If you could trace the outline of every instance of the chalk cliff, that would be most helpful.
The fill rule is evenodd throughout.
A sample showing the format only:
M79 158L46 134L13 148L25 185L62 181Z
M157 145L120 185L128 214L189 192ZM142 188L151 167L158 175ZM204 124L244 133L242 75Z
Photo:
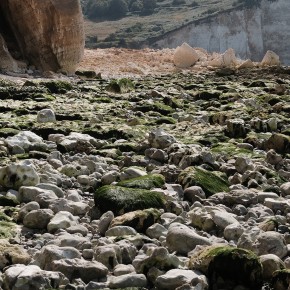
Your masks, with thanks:
M76 66L83 56L84 48L84 34L82 13L79 0L5 0L0 0L0 55L5 56L5 62L0 60L0 69L6 69L15 70L15 64L11 56L15 58L24 59L27 63L45 71L49 70L66 72L70 73L74 72Z
M259 8L245 9L236 9L229 12L221 12L194 23L192 23L169 33L163 36L152 45L156 47L165 47L174 48L186 42L193 47L201 47L210 52L223 52L229 48L233 48L238 56L243 59L249 58L255 61L261 61L267 50L275 51L280 57L282 64L290 65L289 41L290 37L290 30L289 21L290 9L289 0L283 0L269 1L263 0Z

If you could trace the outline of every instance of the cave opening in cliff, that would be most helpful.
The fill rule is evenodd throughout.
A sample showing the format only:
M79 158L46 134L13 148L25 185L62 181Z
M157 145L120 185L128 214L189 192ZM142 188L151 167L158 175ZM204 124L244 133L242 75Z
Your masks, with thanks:
M19 47L16 39L10 25L5 16L5 14L1 8L0 9L0 33L3 37L8 48L9 52L13 58L17 60L21 60L23 58Z

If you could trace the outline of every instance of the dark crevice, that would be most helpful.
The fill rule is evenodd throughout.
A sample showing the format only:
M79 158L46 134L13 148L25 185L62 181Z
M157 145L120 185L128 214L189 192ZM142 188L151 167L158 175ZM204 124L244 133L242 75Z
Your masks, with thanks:
M3 10L4 9L0 7L0 33L3 37L6 43L8 49L11 55L14 59L19 60L23 59L20 48L19 47L16 39L10 25L6 18L6 16Z

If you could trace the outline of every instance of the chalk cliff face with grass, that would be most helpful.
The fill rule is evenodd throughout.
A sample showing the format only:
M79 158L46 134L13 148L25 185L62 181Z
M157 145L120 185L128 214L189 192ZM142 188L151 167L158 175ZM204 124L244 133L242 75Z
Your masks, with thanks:
M271 1L263 0L258 7L243 8L235 8L231 11L221 12L217 11L200 21L194 22L161 36L158 41L153 44L159 47L168 47L173 48L180 45L185 41L190 45L194 47L201 47L210 52L223 52L230 47L234 49L239 57L243 59L249 58L255 61L260 61L267 50L274 50L280 57L282 63L290 65L290 57L288 51L288 40L290 36L290 28L287 24L287 19L290 12L289 2L286 0Z
M82 58L83 55L84 41L83 20L79 0L64 0L60 1L54 0L45 0L41 1L31 0L18 1L12 0L3 0L0 4L0 28L0 69L14 71L20 70L25 64L18 65L17 60L21 60L28 64L45 71L60 71L70 73L74 72L78 63Z

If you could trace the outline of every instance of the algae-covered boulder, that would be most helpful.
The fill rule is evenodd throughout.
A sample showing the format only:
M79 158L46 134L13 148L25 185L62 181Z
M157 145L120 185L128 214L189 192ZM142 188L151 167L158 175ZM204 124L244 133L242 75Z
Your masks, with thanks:
M158 209L150 208L151 209L140 210L129 212L121 216L114 218L111 222L109 228L115 227L116 226L129 226L135 229L139 232L145 232L146 230L160 219L161 213Z
M108 185L100 188L96 190L94 197L95 205L99 208L101 212L111 211L115 214L122 214L127 212L149 208L164 208L164 200L162 194L158 192L151 191L144 189L133 188L129 188L118 186L114 186Z
M253 252L244 249L221 245L211 246L204 248L190 257L189 268L195 270L199 270L205 274L206 274L209 279L209 290L220 289L230 290L235 288L235 286L240 285L252 290L262 289L261 288L263 280L262 279L263 269L258 257Z
M181 185L185 188L189 187L194 185L199 186L203 189L207 197L219 192L228 192L229 190L229 184L227 180L221 177L218 173L213 171L209 171L200 167L188 167L179 174L178 180Z
M163 175L157 174L150 174L148 175L142 176L122 181L117 184L119 186L130 188L137 188L151 190L149 189L161 187L165 184L165 179Z

